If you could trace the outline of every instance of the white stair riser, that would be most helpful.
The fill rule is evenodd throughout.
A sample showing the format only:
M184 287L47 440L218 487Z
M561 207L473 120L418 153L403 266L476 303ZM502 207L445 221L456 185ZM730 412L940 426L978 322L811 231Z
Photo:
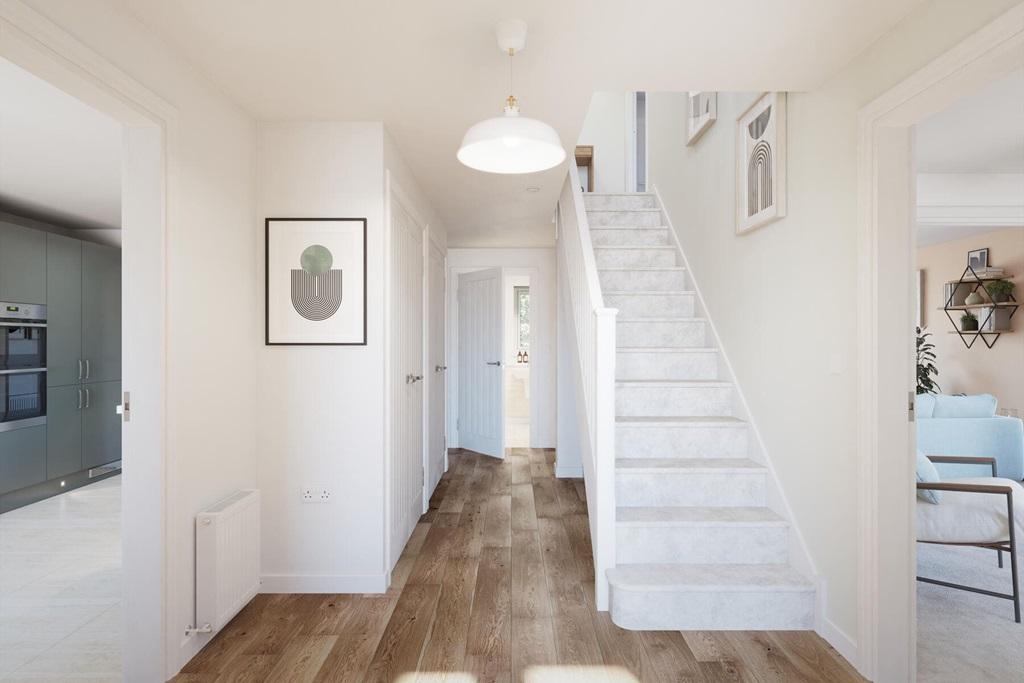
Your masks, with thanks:
M799 591L750 590L734 591L692 589L682 586L676 591L627 591L612 587L610 602L611 619L620 627L635 630L804 630L813 628L814 602L814 591L810 589Z
M595 249L596 264L598 268L607 267L670 267L678 265L675 249L640 248L616 248L612 249L602 248Z
M695 295L691 293L661 293L657 294L605 294L604 299L605 307L618 309L620 318L649 317L693 317L695 313Z
M616 458L670 458L675 457L696 458L715 458L744 457L748 456L748 429L746 425L734 427L676 426L662 427L617 425L616 430Z
M599 279L603 291L676 291L685 290L687 282L685 270L606 270L598 269Z
M672 506L705 506L709 507L762 506L766 505L766 476L763 470L754 469L749 472L688 472L682 473L678 470L667 470L663 472L631 472L620 469L616 474L616 504L621 507Z
M659 417L692 416L698 417L715 416L731 416L733 404L733 391L731 387L657 386L641 386L621 385L616 387L616 415L626 417Z
M626 228L617 229L613 228L598 229L592 226L591 235L591 241L594 246L662 246L669 245L668 229L663 227L646 229Z
M671 352L662 351L642 352L618 352L616 363L616 378L622 380L713 380L718 379L718 352L689 352L685 351Z
M638 194L618 195L600 195L585 193L583 197L586 210L606 210L625 211L643 209L653 209L658 207L655 195Z
M786 562L788 557L788 531L785 525L659 525L643 526L619 524L617 528L616 554L618 563L693 564L773 564Z
M663 225L661 212L656 210L638 211L616 211L588 210L587 215L589 226L634 227L658 227Z
M617 322L616 331L617 346L624 348L690 348L705 347L707 335L706 323L700 320L684 321L624 321Z

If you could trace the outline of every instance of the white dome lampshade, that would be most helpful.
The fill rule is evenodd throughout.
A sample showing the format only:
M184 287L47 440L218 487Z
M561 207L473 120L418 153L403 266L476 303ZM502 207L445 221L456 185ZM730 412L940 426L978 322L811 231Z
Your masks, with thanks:
M550 125L538 120L519 116L518 107L506 107L504 116L487 119L470 127L464 137L457 155L458 160L468 167L485 172L505 174L520 174L542 171L559 165L567 156L556 131Z
M549 125L539 120L521 117L515 97L509 96L502 116L484 120L470 127L466 133L457 154L458 160L465 165L479 171L502 174L522 174L547 170L560 164L567 156L556 131ZM515 53L524 49L527 29L526 23L520 20L508 20L497 23L495 31L499 49L510 56L510 91L511 87L511 59Z

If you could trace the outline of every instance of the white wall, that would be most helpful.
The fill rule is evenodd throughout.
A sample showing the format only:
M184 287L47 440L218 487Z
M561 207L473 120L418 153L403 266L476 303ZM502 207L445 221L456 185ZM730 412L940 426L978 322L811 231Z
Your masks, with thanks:
M529 274L531 291L531 341L530 364L531 388L531 448L553 448L556 443L556 356L556 288L555 251L549 248L513 249L491 249L449 249L448 254L449 283L448 288L449 311L448 316L448 423L449 445L456 448L459 444L456 423L458 415L458 273L494 267L513 269L516 274Z
M363 347L261 347L258 354L258 473L263 499L262 589L267 592L367 592L384 590L396 557L387 557L385 540L386 452L385 425L386 223L385 170L406 206L430 229L432 238L444 245L445 232L381 122L284 122L259 124L257 138L258 223L251 232L259 253L259 281L263 283L264 216L338 216L367 218L367 345ZM301 502L299 491L304 485L327 487L332 493L332 503L312 505Z
M194 622L194 515L236 489L256 486L253 454L256 442L253 431L255 351L261 340L261 319L254 302L261 286L256 274L256 250L252 235L255 205L253 140L254 122L141 25L107 2L80 3L73 0L31 0L28 4L177 108L176 174L173 178L166 239L167 271L167 469L169 478L186 484L176 487L174 500L168 500L168 592L176 598L168 606L170 627L181 650L169 653L169 666L176 671L206 642L201 638L181 638L186 626Z
M264 217L314 216L367 217L367 346L358 347L261 347L258 354L258 413L256 417L258 472L263 504L262 570L266 592L338 592L383 590L385 586L384 517L384 320L385 244L383 166L384 131L381 123L259 123L257 138L258 223L253 224L249 237L259 252L259 282L263 283ZM303 504L298 493L305 484L330 488L333 502L326 504ZM256 298L262 308L262 291Z
M629 127L628 94L621 92L595 92L592 97L577 144L582 145L594 145L593 167L595 192L620 193L626 191L627 181L627 162Z
M856 285L857 113L862 106L1009 7L1010 1L991 0L970 3L934 2L923 6L812 93L791 94L788 99L788 216L742 237L734 233L735 120L757 95L724 93L718 99L718 120L694 147L685 147L686 94L648 93L649 176L665 202L728 354L817 567L828 583L824 633L847 654L857 631L857 548L855 394Z

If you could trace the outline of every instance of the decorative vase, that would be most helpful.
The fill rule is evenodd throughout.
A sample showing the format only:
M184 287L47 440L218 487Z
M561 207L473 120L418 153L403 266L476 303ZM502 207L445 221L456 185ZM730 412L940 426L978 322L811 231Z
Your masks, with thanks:
M1003 303L1007 302L1009 298L1009 294L1004 292L1000 292L993 295L992 294L992 298L995 303Z
M965 305L976 305L984 303L984 298L976 291L972 291L965 299Z
M962 331L972 331L978 331L979 327L979 321L975 318L976 319L961 320L962 326Z

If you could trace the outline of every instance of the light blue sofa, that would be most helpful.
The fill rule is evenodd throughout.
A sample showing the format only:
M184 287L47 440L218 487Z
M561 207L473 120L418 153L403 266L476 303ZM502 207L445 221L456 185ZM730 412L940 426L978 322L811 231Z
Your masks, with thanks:
M999 477L1021 481L1024 477L1024 423L1021 419L995 415L997 401L992 395L958 396L920 394L915 398L915 413L917 428L917 449L927 455L987 456L996 458ZM991 472L974 465L936 464L943 479L975 476L991 476Z

